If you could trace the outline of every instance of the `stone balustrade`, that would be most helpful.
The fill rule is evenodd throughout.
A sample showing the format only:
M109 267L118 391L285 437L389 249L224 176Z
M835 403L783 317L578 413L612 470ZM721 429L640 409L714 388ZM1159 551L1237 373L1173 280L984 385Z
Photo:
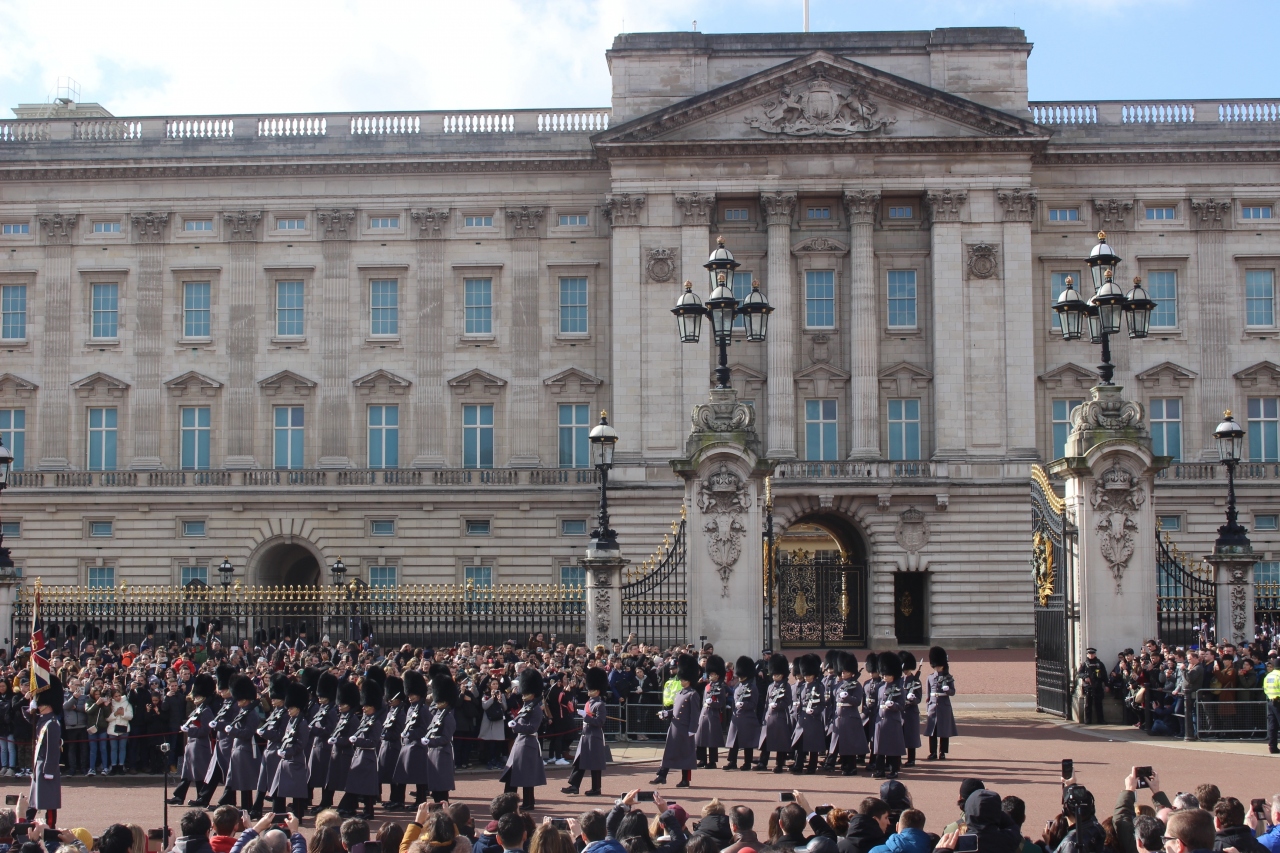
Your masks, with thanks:
M598 481L595 469L537 469L495 468L491 469L312 469L284 470L267 469L186 471L74 471L54 472L24 471L11 474L9 486L12 491L71 489L194 489L225 487L234 488L310 488L409 487L526 487L530 486L593 487Z
M1136 124L1245 123L1280 123L1280 100L1236 101L1214 100L1142 101L1118 101L1067 102L1030 102L1028 106L1034 122L1043 125L1115 124Z
M1157 480L1174 481L1214 481L1226 484L1227 478L1226 466L1220 463L1208 462L1176 462L1157 474ZM1237 467L1235 473L1235 481L1274 480L1280 479L1280 463L1262 463L1242 462Z

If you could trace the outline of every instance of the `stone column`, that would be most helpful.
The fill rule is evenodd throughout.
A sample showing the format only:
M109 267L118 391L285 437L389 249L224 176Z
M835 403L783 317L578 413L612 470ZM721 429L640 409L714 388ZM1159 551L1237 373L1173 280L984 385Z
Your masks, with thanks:
M622 572L628 561L623 559L617 551L589 551L578 560L578 565L584 568L586 577L585 634L587 646L602 644L608 646L611 636L621 636L622 618L621 598Z
M643 195L619 193L607 197L602 207L602 213L612 226L611 261L611 353L611 422L620 434L628 436L628 451L619 449L614 456L617 461L641 459L646 442L642 382L642 344L640 336L625 332L634 327L641 314L641 284L643 275L640 244L640 217L647 198Z
M1253 640L1255 628L1255 603L1254 568L1259 556L1251 551L1233 552L1216 549L1204 559L1215 568L1215 581L1217 589L1217 612L1215 622L1218 640L1230 640L1238 645Z
M673 284L687 279L693 281L695 292L709 295L705 272L702 268L711 250L710 224L716 198L715 194L692 193L675 195L675 202L681 213L680 252L680 277ZM710 362L708 356L707 337L714 338L714 334L706 334L699 345L680 345L682 401L675 423L679 425L705 397L709 381ZM673 305L679 293L675 287L670 287L671 301ZM709 331L709 322L704 324L704 333ZM734 361L731 353L730 362Z
M445 266L445 251L444 228L449 223L450 208L412 211L411 217L418 227L416 288L417 292L417 327L414 331L415 376L411 394L413 418L412 430L419 449L411 463L414 468L440 468L445 466L444 444L446 419L442 415L445 399L443 365L445 334L444 312Z
M539 267L539 230L545 208L522 206L506 210L506 216L512 227L513 272L512 281L511 343L514 356L507 419L507 433L510 438L511 453L508 463L513 467L539 467L539 439L543 432L543 421L540 415L541 387L542 326L539 311L540 272Z
M72 430L70 376L72 336L72 240L78 218L77 214L49 214L38 217L45 244L44 277L37 285L43 287L43 332L36 344L39 348L42 388L38 396L38 425L36 446L41 454L38 466L41 470L67 470L70 466L71 429Z
M1223 295L1235 292L1236 284L1228 282L1228 272L1232 265L1226 255L1224 231L1231 219L1231 201L1208 199L1191 199L1191 225L1196 231L1196 289L1200 316L1197 333L1200 355L1200 371L1197 383L1197 413L1184 412L1184 422L1198 416L1198 422L1206 425L1222 406L1223 390L1236 387L1229 367L1232 345L1238 343L1239 333L1235 331L1235 321L1228 307L1232 302ZM1211 430L1203 427L1185 434L1184 458L1218 462L1218 456ZM1189 292L1189 283L1179 281L1179 295ZM1179 322L1186 323L1188 319L1180 315ZM1200 442L1197 449L1191 442Z
M350 230L355 227L356 213L354 209L335 209L317 212L317 221L321 231L323 263L320 293L321 335L318 348L321 356L318 410L320 445L317 467L337 469L351 467L347 442L350 425L350 390L348 368L348 353L351 347L350 312L351 265L350 256Z
M223 417L227 432L225 467L235 469L259 468L255 455L257 396L255 361L258 347L256 327L258 270L256 261L257 229L262 216L262 211L242 211L224 214L224 222L229 232L229 268L227 281L229 374Z
M133 216L139 266L135 295L135 317L134 340L135 374L130 394L130 428L133 432L134 447L129 469L155 470L163 467L160 452L163 401L161 377L164 360L163 296L165 288L163 222L153 221L148 225L146 216Z
M844 203L850 225L850 263L852 272L850 346L850 459L863 460L877 460L881 458L880 442L879 347L880 335L878 285L873 243L875 215L880 201L880 192L868 190L854 190L844 193Z
M1004 414L1006 453L1017 458L1034 459L1038 457L1035 434L1035 407L1029 403L1035 399L1035 351L1033 305L1034 278L1032 263L1031 228L1038 202L1037 193L1028 190L1014 189L997 193L997 202L1003 213L1002 238L1004 301L1004 397L1007 402L1025 401L1021 404L1006 404Z
M941 189L926 192L926 207L931 225L932 298L933 306L932 336L934 351L933 365L934 459L962 458L967 452L966 418L941 414L966 412L966 305L963 272L961 212L967 198L967 192Z
M796 193L774 192L761 194L761 203L768 225L768 298L775 310L769 321L767 344L767 379L768 405L767 456L773 460L796 458L795 394L794 375L796 336L799 323L797 312L803 309L803 295L798 293L791 266L791 223L797 199Z

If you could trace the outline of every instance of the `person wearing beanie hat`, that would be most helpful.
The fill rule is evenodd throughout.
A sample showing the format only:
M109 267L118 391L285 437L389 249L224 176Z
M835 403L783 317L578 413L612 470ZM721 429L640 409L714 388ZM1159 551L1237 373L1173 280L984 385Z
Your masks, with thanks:
M702 705L698 719L695 740L698 768L715 769L718 765L718 749L725 743L722 715L729 696L729 690L724 681L727 669L722 657L712 654L707 657L705 667L707 683L703 689Z
M405 808L405 786L396 784L392 778L401 747L401 738L404 728L408 704L405 699L403 682L399 677L389 676L384 685L384 698L388 706L380 733L380 745L378 751L378 762L380 783L390 785L389 799L381 804L385 811L399 811Z
M865 698L863 707L864 731L871 752L868 757L868 767L874 769L878 764L878 757L874 752L874 737L875 727L879 717L879 692L884 683L879 672L879 653L872 651L867 653L865 660L865 669L869 676L868 680L863 684Z
M290 680L287 674L279 672L272 675L269 690L269 696L272 709L266 720L257 732L259 738L265 740L257 782L257 796L249 817L257 819L261 818L264 803L267 796L274 796L274 781L279 761L279 745L283 737L288 718L285 706L285 699Z
M751 770L753 751L759 745L761 725L760 721L761 693L756 678L756 667L751 658L744 655L735 661L735 676L738 682L733 691L733 703L727 740L729 750L726 770L736 770L739 749L743 749L744 759L740 770Z
M307 763L310 751L310 728L307 713L309 702L309 691L303 683L292 682L287 685L284 702L286 725L278 750L279 756L276 772L272 785L273 799L272 810L278 815L285 813L286 798L293 798L293 814L301 819L305 811L310 791L308 786L309 774Z
M925 732L929 739L929 751L928 760L945 760L949 747L950 738L955 737L958 733L950 698L956 694L954 680L949 671L949 663L946 650L938 645L929 649L929 665L934 671L928 678L927 718Z
M826 700L821 675L822 661L815 653L800 657L799 661L802 680L798 698L796 727L794 731L791 744L796 756L791 772L795 774L806 773L815 774L819 755L827 746L825 715ZM807 753L809 766L804 766Z
M681 683L681 691L675 695L672 709L659 712L659 716L669 721L662 761L656 777L651 783L657 785L665 784L669 770L676 769L681 770L681 780L675 787L690 787L692 771L696 762L694 729L700 713L700 696L696 688L701 673L696 659L690 655L680 655L677 661L676 674Z
M362 816L366 821L374 818L374 806L381 792L377 761L377 750L380 743L380 731L382 722L383 680L370 673L384 672L376 667L367 671L359 687L359 701L361 710L355 730L349 738L353 753L344 788L344 794L337 807L339 815L346 819L355 816L355 807L358 800L363 802L364 807Z
M339 682L336 702L339 715L337 723L329 739L330 755L324 790L331 799L334 792L347 790L347 781L355 754L352 739L361 722L362 714L360 689L352 674Z
M331 752L329 740L337 724L339 716L336 704L338 681L333 674L324 669L315 678L315 688L316 704L309 709L308 727L310 748L308 762L308 789L322 788L321 801L309 811L314 814L331 807L333 792L325 789ZM307 798L310 803L311 797L310 790Z
M767 771L770 751L777 751L777 764L773 772L782 773L789 755L792 741L792 722L791 718L792 692L787 680L790 669L786 656L779 653L769 656L769 671L772 681L765 694L765 713L759 746L761 750L760 760L755 770Z
M40 810L45 810L48 826L56 827L57 812L61 804L61 773L62 729L58 714L64 703L63 686L57 675L49 672L48 685L37 693L29 692L23 695L30 704L22 709L22 713L31 723L35 731L35 743L33 755L33 770L29 787L27 815L28 821Z
M879 713L874 735L874 751L879 760L872 778L897 778L905 745L903 734L903 712L905 704L905 691L900 682L902 662L898 655L892 652L882 652L879 657L879 669L883 684L878 693Z
M829 754L839 758L842 775L847 776L857 775L857 763L867 754L868 746L862 718L862 709L865 703L864 689L857 679L859 669L857 659L853 654L840 652L837 665L841 677L834 689L835 716L832 723Z
M565 794L578 794L581 781L587 771L591 771L592 785L586 796L600 796L602 771L612 759L611 752L605 739L605 731L607 709L605 697L610 691L608 673L600 667L590 667L585 670L585 682L589 698L584 709L582 734L579 740L567 786L560 791Z
M393 772L392 800L403 805L403 810L411 810L426 799L425 787L428 775L426 749L422 742L431 721L431 709L427 703L428 687L426 679L420 670L408 669L403 672L403 684L406 701L408 706L400 739L400 747ZM414 804L410 805L403 797L409 783L415 785ZM401 798L396 798L397 786Z
M451 674L436 674L431 683L434 708L431 722L423 739L423 743L427 748L427 788L436 804L447 800L449 792L455 787L455 758L453 742L457 726L455 711L460 693L457 683Z
M262 721L258 709L258 692L252 680L245 676L236 676L231 682L231 699L234 705L233 716L219 728L220 735L225 735L231 742L230 760L223 794L218 805L235 805L235 793L239 791L242 810L248 811L252 808L259 767L259 756L256 740L257 731Z
M902 664L901 684L904 692L904 714L903 718L904 736L907 758L904 766L913 767L916 763L916 751L921 745L919 704L924 693L917 670L917 660L910 651L900 650L898 654Z
M530 666L519 671L518 688L523 701L520 710L508 724L516 736L509 755L506 767L500 779L504 784L506 794L522 789L522 810L531 811L535 809L535 788L547 784L538 735L544 716L541 704L541 699L544 687L541 674Z
M216 693L216 682L211 676L202 673L194 676L190 694L195 708L180 728L186 738L180 771L181 781L167 802L171 805L181 805L191 785L201 783L208 771L212 756L209 727L220 706ZM200 805L194 799L189 805Z
M235 668L219 663L214 672L216 696L217 702L216 712L209 724L209 733L214 739L212 758L195 798L189 805L201 808L209 807L215 789L225 781L229 768L233 742L226 732L226 726L238 711L238 707L232 699L230 686L231 680L237 673Z

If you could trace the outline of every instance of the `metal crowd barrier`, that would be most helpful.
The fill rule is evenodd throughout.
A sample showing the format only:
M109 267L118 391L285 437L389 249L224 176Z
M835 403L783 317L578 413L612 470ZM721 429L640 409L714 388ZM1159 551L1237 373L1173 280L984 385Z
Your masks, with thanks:
M1197 690L1195 705L1196 736L1200 739L1243 740L1262 740L1266 738L1267 724L1267 702L1259 689L1241 690L1235 689L1236 695L1245 694L1258 697L1223 701L1218 698L1219 690Z

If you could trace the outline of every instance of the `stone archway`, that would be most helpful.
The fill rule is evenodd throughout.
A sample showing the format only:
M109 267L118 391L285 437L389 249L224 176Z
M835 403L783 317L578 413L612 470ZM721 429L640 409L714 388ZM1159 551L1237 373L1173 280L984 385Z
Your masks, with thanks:
M322 554L309 540L294 536L279 536L262 542L250 557L248 565L248 575L257 585L272 586L319 586L322 582Z
M776 546L778 551L775 604L778 624L778 638L783 647L846 646L864 646L870 641L870 582L868 542L856 520L838 508L831 506L805 506L803 498L793 503L782 498L775 503Z

